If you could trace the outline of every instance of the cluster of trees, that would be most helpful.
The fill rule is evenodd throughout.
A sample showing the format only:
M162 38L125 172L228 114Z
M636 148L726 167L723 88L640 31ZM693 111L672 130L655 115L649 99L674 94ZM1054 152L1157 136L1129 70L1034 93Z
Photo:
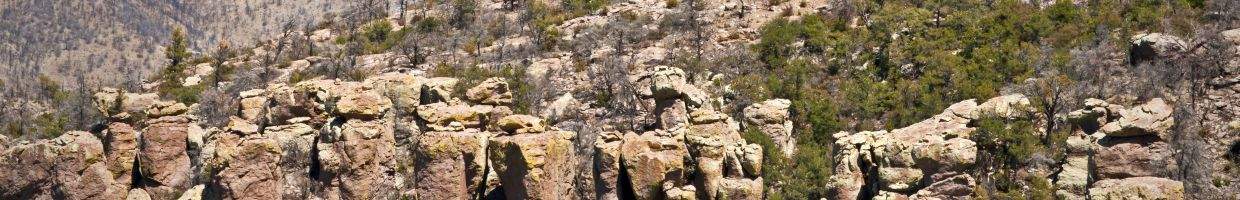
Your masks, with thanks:
M1062 112L1085 97L1098 97L1102 94L1076 94L1084 97L1068 97L1080 84L1097 78L1096 69L1115 66L1098 65L1110 59L1109 54L1126 54L1127 37L1144 32L1160 32L1191 37L1209 6L1199 1L1129 1L1107 0L1088 1L1076 6L1067 0L1045 5L1014 1L833 1L833 9L821 14L804 16L797 20L775 20L761 28L761 41L750 48L759 69L741 69L731 83L741 94L754 94L753 99L786 98L794 102L791 110L800 154L791 160L768 155L765 168L770 199L826 199L826 179L833 163L829 160L832 132L903 128L939 113L950 104L967 99L984 100L1002 93L1026 93L1034 102L1037 113L1051 113L1028 118L1048 121L1046 137L1032 137L1036 129L1028 120L981 120L979 131L985 136L982 150L996 159L979 168L1016 170L1028 165L1033 158L1054 158L1063 154L1057 149L1070 127L1055 126L1054 113ZM1048 180L1007 176L984 180L982 190L992 196L1046 196L1053 193ZM1104 47L1111 52L1088 55L1083 53ZM758 137L746 137L760 144Z

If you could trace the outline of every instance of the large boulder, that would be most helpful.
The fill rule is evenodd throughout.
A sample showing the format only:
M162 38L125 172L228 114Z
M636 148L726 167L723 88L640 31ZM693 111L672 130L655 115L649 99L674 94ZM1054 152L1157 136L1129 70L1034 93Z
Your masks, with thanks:
M214 194L224 199L282 199L282 182L283 176L280 163L282 148L275 140L266 138L247 139L239 144L236 156L227 161L225 166L219 169L218 173L211 179Z
M501 118L498 122L500 129L510 134L539 133L543 132L547 129L542 119L537 117L526 115L513 115Z
M1174 118L1171 116L1173 112L1172 108L1160 98L1155 98L1144 104L1124 110L1119 111L1117 119L1101 127L1101 131L1108 136L1121 137L1148 135L1157 135L1160 137L1166 138L1168 131L1174 124Z
M239 105L240 112L238 116L242 119L254 124L262 123L262 121L267 113L268 101L267 91L263 89L254 89L241 92L239 95L240 101L240 107Z
M502 106L511 105L513 102L513 95L505 78L490 78L485 80L477 86L466 91L466 96L468 100L475 103L487 105L493 105Z
M1114 179L1145 176L1165 177L1178 168L1174 152L1170 145L1153 136L1137 137L1115 137L1107 136L1098 141L1100 146L1093 157L1094 169L1099 179Z
M104 141L109 148L105 149L106 163L108 169L111 173L119 188L127 188L132 184L135 164L139 151L139 139L140 135L138 131L128 124L116 122L108 124L103 133ZM129 190L119 191L126 192Z
M413 154L416 161L414 168L414 189L415 199L472 199L482 195L477 193L485 186L485 169L487 165L485 142L490 134L470 130L455 132L442 132L432 131L421 135Z
M1165 178L1149 177L1134 177L1122 179L1110 179L1098 181L1094 183L1092 188L1089 189L1090 199L1101 200L1118 200L1139 199L1174 200L1185 199L1184 187L1183 183Z
M384 120L373 120L347 119L338 126L329 127L334 133L319 137L320 141L317 145L319 159L323 172L329 176L328 190L338 191L342 198L366 199L375 198L394 198L397 182L394 172L396 148L392 125Z
M141 175L149 181L143 184L147 186L146 190L154 199L169 199L179 197L181 192L192 186L192 166L188 151L189 147L189 132L191 125L191 119L180 116L167 116L147 121L147 126L142 133L141 140L142 147L139 155Z
M130 93L114 88L104 88L92 96L96 107L104 116L114 120L132 120L135 115L143 114L148 107L158 101L159 95L152 93Z
M360 89L363 91L355 91L351 93L346 93L341 95L339 100L335 105L335 113L338 116L360 119L372 119L382 116L392 105L391 101L376 91L368 89Z
M452 102L442 102L418 106L418 116L425 121L428 129L432 131L460 131L466 128L481 128L485 117L485 114L489 112L488 108L494 108L485 106L471 106L458 101Z
M392 72L382 74L366 79L364 85L369 85L373 87L382 95L389 98L393 104L393 108L407 113L411 113L415 112L416 107L421 104L421 95L423 87L422 83L423 79L410 73L405 73Z
M783 153L783 156L790 157L795 151L795 138L791 136L793 129L789 111L791 105L791 101L786 99L772 99L751 105L745 108L743 112L748 126L755 128L765 134L773 140Z
M577 134L569 131L546 131L548 132L497 136L491 139L487 146L489 158L502 183L505 196L510 199L572 199L577 189L573 184L578 170L575 163L572 140Z
M452 95L459 80L454 78L440 77L427 79L423 85L421 97L422 104L425 104L439 102L445 102L453 99Z
M599 134L599 138L595 140L594 153L594 163L596 167L594 171L593 177L595 181L594 190L596 194L594 199L605 200L616 200L620 199L620 176L622 169L620 164L622 153L620 148L623 142L621 139L623 133L615 132L605 132Z
M639 199L659 199L667 197L662 194L662 186L666 184L683 185L687 183L685 159L688 155L687 147L678 134L661 130L657 130L640 134L630 133L623 136L623 142L621 146L622 164L630 179L635 195Z
M104 162L104 145L99 139L88 132L72 131L50 140L38 140L31 143L18 144L6 150L0 157L0 180L5 182L0 185L0 199L117 199L124 198L126 194L125 189L116 187L113 177Z
M1135 64L1167 57L1173 54L1183 52L1187 50L1188 46L1186 42L1180 38L1175 36L1159 33L1148 33L1131 36L1130 61Z

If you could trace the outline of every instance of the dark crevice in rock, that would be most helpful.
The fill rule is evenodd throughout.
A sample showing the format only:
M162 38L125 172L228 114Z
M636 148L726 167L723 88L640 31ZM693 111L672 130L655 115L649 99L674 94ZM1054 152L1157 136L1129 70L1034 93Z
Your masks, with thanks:
M616 192L618 199L625 200L636 200L636 193L632 184L630 176L627 171L627 168L624 161L624 158L620 158L619 163L619 174L616 179Z
M311 179L316 180L320 180L322 177L323 179L322 172L321 162L319 158L319 152L318 145L320 138L315 136L313 142L311 146L311 151L309 152L310 160L308 174Z
M1227 155L1229 160L1232 161L1232 164L1240 165L1240 141L1234 141L1230 146L1228 151L1228 155Z
M879 194L880 186L878 172L878 167L863 157L859 156L858 159L858 165L861 169L860 172L864 178L864 181L862 185L858 194L857 199L866 199L864 200L872 199ZM873 155L873 152L870 153Z

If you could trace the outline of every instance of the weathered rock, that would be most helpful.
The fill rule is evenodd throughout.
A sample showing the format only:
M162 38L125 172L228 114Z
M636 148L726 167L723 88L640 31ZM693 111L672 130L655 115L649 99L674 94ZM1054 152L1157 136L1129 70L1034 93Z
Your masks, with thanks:
M564 94L544 106L545 107L539 116L548 120L553 124L565 119L570 119L578 114L582 108L582 103L580 102L570 94Z
M140 188L135 188L128 191L128 196L124 199L129 200L151 200L153 199L150 194L144 190Z
M176 200L202 200L204 195L205 185L197 185L186 191Z
M1160 33L1147 33L1136 35L1131 37L1130 60L1135 64L1169 56L1175 53L1183 52L1187 50L1187 43L1178 37Z
M109 148L105 149L106 163L108 170L112 174L118 188L126 188L130 186L133 180L133 174L139 150L139 134L131 125L123 123L114 122L109 123L103 134L105 142ZM127 190L122 191L127 193Z
M674 67L662 66L652 68L648 75L651 84L649 89L653 92L652 94L655 99L672 99L681 97L682 94L680 90L681 86L686 84L686 76L683 70Z
M148 179L146 191L155 199L168 199L179 197L181 192L191 187L192 175L191 161L187 151L189 147L188 133L190 125L189 118L178 116L167 116L148 121L141 137L142 147L139 156L142 175Z
M1089 158L1084 156L1071 156L1066 159L1066 163L1061 167L1062 169L1058 174L1055 182L1054 183L1058 189L1057 194L1060 198L1083 198L1083 196L1087 191L1087 186L1089 182Z
M795 138L792 137L792 123L789 119L789 109L791 105L791 101L784 99L772 99L760 103L756 103L744 109L744 115L749 126L756 128L770 137L779 146L785 157L790 157L795 151Z
M655 115L658 116L658 128L666 130L673 130L682 128L687 125L689 121L688 108L684 101L677 99L673 99L671 100L665 100L656 102L655 107Z
M426 104L438 102L444 102L452 100L452 94L455 89L459 79L442 77L437 77L435 78L431 78L426 81L422 90L422 104Z
M966 175L958 175L936 182L935 182L920 190L910 197L910 199L963 199L969 197L974 194L973 187L977 185L972 176Z
M572 139L576 137L576 133L565 131L549 131L538 134L523 134L500 136L491 139L488 145L488 155L501 180L506 197L512 199L572 199L576 189L573 184L574 176L577 174L574 157Z
M1171 200L1185 199L1184 188L1183 183L1165 178L1147 177L1134 177L1122 179L1112 179L1102 180L1094 183L1092 188L1089 189L1090 199L1106 200L1121 199L1148 199Z
M94 102L97 109L105 116L114 120L131 120L134 115L143 114L145 109L156 102L159 98L157 94L151 93L146 93L142 94L125 92L114 88L105 88L94 94Z
M267 113L268 102L267 91L263 89L255 89L242 92L239 95L240 99L240 113L239 118L253 124L260 124Z
M252 138L241 142L235 157L227 161L227 166L220 168L218 173L213 177L211 186L215 188L213 191L222 198L227 199L278 199L282 197L282 180L284 176L281 172L279 163L282 150L279 144L274 140L266 138Z
M382 74L366 79L364 85L369 85L373 87L382 95L389 98L393 105L393 108L407 113L411 113L415 112L416 107L421 104L421 95L423 87L422 78L409 73L404 73L392 72Z
M415 149L414 154L416 160L414 176L414 189L415 199L472 199L483 195L478 193L485 185L486 167L487 163L485 142L490 134L471 130L458 132L428 132L420 136L418 145Z
M1099 140L1100 147L1093 158L1094 169L1099 179L1114 179L1145 176L1165 177L1171 172L1178 168L1170 145L1153 136L1135 137L1114 137L1108 136Z
M51 140L38 140L31 143L18 144L6 150L0 158L0 180L6 184L0 184L0 199L119 199L125 196L124 188L117 188L112 175L104 162L104 144L89 132L71 131Z
M526 115L513 115L504 117L499 120L498 124L502 130L510 134L540 133L546 130L546 128L542 119L537 117Z
M636 197L640 199L656 199L665 198L662 193L662 184L669 183L680 185L688 182L684 174L686 171L685 158L688 154L685 143L677 138L674 133L659 130L640 134L629 133L624 136L621 148L623 165L628 175Z
M150 105L145 112L148 118L156 118L164 116L168 116L179 115L184 113L189 109L185 104L171 101L157 101Z
M338 138L330 138L322 140L319 147L319 159L324 165L323 169L339 178L331 185L339 188L344 198L358 198L362 199L377 198L389 198L395 194L397 184L394 172L395 161L394 154L396 150L392 125L382 120L371 120L347 119L339 128Z
M992 115L1012 119L1024 119L1030 116L1030 114L1033 110L1028 98L1021 94L1011 94L992 98L978 105L977 111L978 113L977 117L982 117L986 115Z
M923 175L922 170L914 168L883 167L878 169L878 174L879 180L884 190L899 191L907 191L913 188L922 179Z
M281 153L279 161L279 168L283 177L281 192L285 198L307 196L310 191L305 186L312 181L307 174L310 170L312 163L311 155L314 150L314 144L318 131L309 125L301 123L296 123L292 124L265 127L262 137L273 139L281 148Z
M430 131L459 131L468 128L481 128L484 114L490 111L481 108L485 106L470 106L460 102L451 102L447 103L441 102L432 104L422 105L418 107L418 114L422 120L426 120L426 125Z
M739 178L735 179L731 178L727 178L722 181L716 194L717 194L718 199L729 199L752 200L764 199L763 193L764 187L762 178L751 179Z
M670 200L697 200L696 196L697 190L693 185L687 185L680 187L676 187L670 183L665 183L663 187L663 191L665 195L665 199Z
M1150 135L1157 135L1166 139L1169 130L1174 124L1174 118L1170 117L1173 109L1160 98L1155 98L1144 104L1129 109L1123 110L1118 113L1118 119L1103 126L1100 130L1108 136L1120 137Z
M392 102L376 91L363 89L365 91L356 91L352 93L342 94L335 105L335 115L346 117L360 119L372 119L381 116L392 106Z
M469 89L466 93L467 99L475 103L487 105L507 106L513 104L513 95L505 78L490 78L485 80L477 86Z
M623 169L621 167L621 159L622 153L620 148L622 143L621 136L624 134L617 132L605 132L599 134L599 138L595 140L594 161L596 168L594 171L595 189L595 199L604 200L616 200L620 199L619 192L620 174Z

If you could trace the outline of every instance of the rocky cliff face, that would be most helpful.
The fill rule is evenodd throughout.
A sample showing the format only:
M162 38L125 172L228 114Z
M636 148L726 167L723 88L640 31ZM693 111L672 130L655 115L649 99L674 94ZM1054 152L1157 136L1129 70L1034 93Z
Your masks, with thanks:
M15 198L119 199L132 198L167 199L388 199L405 198L428 199L583 199L762 199L764 187L761 177L762 148L740 138L740 122L701 103L704 94L686 82L680 69L663 67L637 77L648 82L643 98L657 108L649 114L658 116L650 132L601 133L592 145L593 154L583 154L573 145L579 134L548 126L543 118L512 114L510 89L502 79L491 79L469 89L465 97L453 97L455 78L429 78L395 71L358 82L330 80L307 81L291 85L275 84L262 89L241 92L238 109L225 127L202 128L190 110L206 108L158 99L151 94L139 94L110 89L95 94L97 108L108 115L108 124L95 132L71 132L57 138L17 144L5 148L0 174L11 183L4 186L0 197ZM770 120L788 108L765 107L762 120L750 120L777 128L786 121ZM575 165L580 162L591 163L586 169ZM583 185L577 179L592 180Z

